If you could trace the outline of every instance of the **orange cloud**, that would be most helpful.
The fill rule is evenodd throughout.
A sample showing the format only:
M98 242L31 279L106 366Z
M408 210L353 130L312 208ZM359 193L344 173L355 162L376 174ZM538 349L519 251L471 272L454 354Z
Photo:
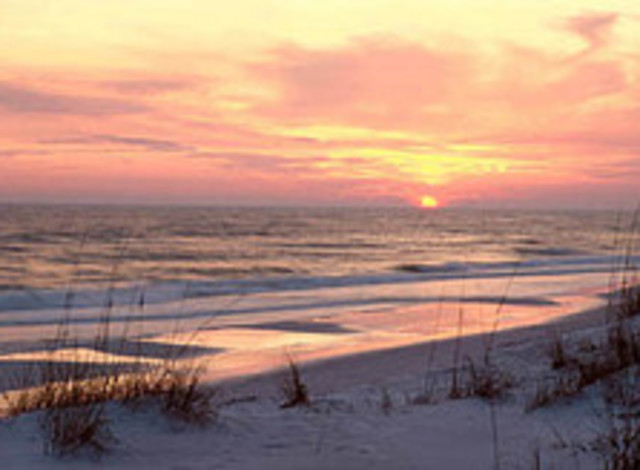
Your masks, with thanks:
M0 77L0 198L9 199L156 201L236 203L397 203L428 194L449 204L516 202L520 204L588 204L596 187L599 200L612 204L637 197L640 153L640 56L633 52L633 19L625 13L578 13L556 21L568 43L556 49L534 43L475 41L463 37L401 37L391 32L366 35L339 41L267 43L239 59L226 56L210 43L181 56L159 49L134 49L141 65L118 68L112 65L50 68L36 65L7 67ZM171 72L179 59L179 72Z

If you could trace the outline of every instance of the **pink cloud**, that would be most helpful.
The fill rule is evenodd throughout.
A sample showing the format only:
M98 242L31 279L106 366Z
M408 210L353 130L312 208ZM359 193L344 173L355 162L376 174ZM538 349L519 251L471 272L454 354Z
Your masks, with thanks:
M383 126L392 121L402 125L421 119L427 108L434 109L455 99L467 85L472 74L472 62L465 54L439 50L422 45L388 38L370 38L359 40L344 48L325 50L311 50L293 46L285 47L273 51L265 62L250 67L251 72L261 80L271 83L280 94L278 102L257 106L256 111L284 121L316 123L320 121L338 123L355 123L362 121Z
M124 78L104 82L105 87L127 95L155 95L180 92L200 87L202 83L194 78L156 77L146 77Z
M610 38L612 31L620 16L618 13L588 13L572 17L566 20L564 25L567 30L580 36L589 46L590 50L596 50L606 45Z
M621 97L630 92L633 83L620 61L613 58L567 60L568 55L553 55L533 49L506 46L496 55L488 55L471 45L463 52L394 40L363 39L340 48L319 50L288 46L272 52L265 61L249 68L255 79L273 88L278 98L253 103L253 112L279 123L289 125L351 125L366 128L420 132L427 136L436 135L441 141L479 132L517 131L524 128L537 133L544 131L552 133L559 127L573 127L587 115L601 112L602 106L584 107L588 103L615 96Z

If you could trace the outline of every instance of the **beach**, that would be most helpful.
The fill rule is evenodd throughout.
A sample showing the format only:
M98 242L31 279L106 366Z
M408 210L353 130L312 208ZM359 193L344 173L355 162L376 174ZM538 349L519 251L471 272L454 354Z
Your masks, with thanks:
M623 0L538 1L528 0L235 0L229 3L203 0L0 0L0 465L1 469L156 470L640 470L640 457L640 3Z
M387 271L371 271L370 264L360 271L341 272L339 262L361 249L357 244L342 245L334 269L323 276L288 275L200 278L188 280L129 281L121 273L138 260L135 247L123 250L112 283L79 281L73 284L5 289L0 295L2 343L0 366L8 404L20 386L39 384L38 373L46 364L89 364L97 377L120 369L158 366L170 359L176 367L197 368L199 381L215 389L216 422L204 428L173 423L148 410L132 411L115 403L108 404L108 418L117 441L98 463L104 468L132 468L142 463L163 468L471 468L531 468L539 458L556 468L598 468L602 457L589 447L596 438L603 404L598 404L597 384L587 384L571 397L531 411L538 387L557 373L549 364L554 341L601 343L610 327L611 307L625 299L608 293L630 279L638 259L628 252L603 248L607 237L601 232L590 238L600 245L545 247L523 257L522 244L511 244L512 259L491 249L478 253L481 244L468 235L467 261L411 262L416 258L390 256ZM2 422L3 441L10 443L7 458L11 468L53 468L62 462L43 454L36 413L28 413ZM284 409L282 387L290 374L294 363L309 394L309 405ZM468 392L469 380L489 362L497 397ZM63 464L84 468L92 457L62 458ZM305 241L306 245L337 251L336 242ZM520 233L527 246L533 245L532 236ZM44 247L51 251L63 243L57 241ZM487 233L473 235L485 241ZM104 342L95 340L107 331Z
M132 411L114 404L109 407L110 424L119 442L97 462L91 454L58 460L43 454L36 415L29 415L2 422L3 455L8 468L85 468L96 465L102 468L135 468L142 466L165 468L297 469L436 468L532 468L539 462L546 468L602 468L601 455L586 448L597 439L605 421L598 385L534 411L529 408L539 384L554 374L549 364L553 335L562 335L568 342L599 341L605 334L605 309L599 308L532 326L501 330L493 339L492 362L514 382L504 396L493 401L480 397L450 398L452 359L459 344L466 361L482 362L490 334L468 335L459 343L456 338L391 347L371 352L353 353L299 365L311 395L311 405L282 410L281 384L288 374L285 369L218 382L219 415L214 425L204 428L167 422L151 410Z

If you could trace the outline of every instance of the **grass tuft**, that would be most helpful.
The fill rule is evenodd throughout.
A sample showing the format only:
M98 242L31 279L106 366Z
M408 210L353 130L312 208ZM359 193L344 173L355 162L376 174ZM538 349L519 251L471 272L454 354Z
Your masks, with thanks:
M466 394L467 396L476 397L493 400L504 397L506 393L513 385L513 379L511 375L497 367L494 363L488 362L477 365L468 357L466 359L468 375L468 380Z
M90 451L92 455L98 457L109 450L111 445L116 441L110 429L103 404L95 404L72 407L54 408L46 409L40 419L40 426L43 433L45 445L45 452L60 457L75 454L81 451Z
M62 366L51 362L45 364L43 374L50 381L6 395L8 414L12 416L39 411L43 412L39 422L45 443L45 452L58 456L73 454L86 449L97 455L101 454L117 441L111 433L105 409L106 403L117 402L135 408L143 404L153 405L170 419L189 424L207 425L216 420L217 408L213 400L217 390L200 383L201 370L194 368L176 368L169 361L162 365L135 372L120 373L116 371L96 377L95 365L90 364Z
M559 334L555 333L553 337L548 351L551 364L551 368L555 370L562 369L568 366L570 361L568 355L564 341L563 337Z
M160 390L160 394L162 410L166 415L186 423L205 425L212 423L217 417L217 410L212 401L218 391L214 388L203 386L200 381L200 375L198 370L180 370L171 371Z
M281 386L281 390L284 397L284 401L281 405L281 408L288 408L300 406L306 406L310 405L310 398L307 385L303 381L299 367L292 358L288 355L288 372L283 381Z
M449 392L449 398L454 399L459 399L475 397L491 400L499 399L504 397L508 390L512 388L514 384L513 377L507 372L501 369L490 361L486 360L477 365L470 357L465 356L464 360L464 364L457 373L459 375L458 384L453 394L454 388Z
M601 456L605 469L620 470L637 470L640 466L640 370L636 367L610 377L603 384L603 394L606 406L605 411L605 425L603 430L597 437L592 447Z

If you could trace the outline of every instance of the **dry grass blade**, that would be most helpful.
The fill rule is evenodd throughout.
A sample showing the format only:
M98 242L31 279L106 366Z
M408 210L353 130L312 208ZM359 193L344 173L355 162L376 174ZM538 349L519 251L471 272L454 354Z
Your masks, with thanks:
M95 456L99 456L108 450L110 446L115 440L109 428L109 422L105 414L105 409L103 404L97 405L87 405L74 407L52 408L44 411L40 421L41 428L44 434L45 446L45 452L58 456L74 454L84 450L90 450Z
M285 400L281 405L282 408L289 408L303 405L306 406L310 404L310 399L307 385L303 381L298 365L293 360L290 356L287 356L288 360L288 374L284 379L281 388Z
M165 384L161 384L162 392L161 396L163 411L168 415L180 419L181 421L205 425L214 421L217 416L217 411L212 401L216 394L217 390L213 388L203 386L200 381L200 375L198 370L189 370L170 373L165 380Z
M70 369L57 366L49 369L43 374L52 380L39 386L28 388L7 396L8 400L8 413L14 416L35 411L41 411L40 424L47 453L58 456L73 454L86 449L98 456L107 450L116 441L109 428L105 407L110 402L132 405L148 404L156 407L169 418L183 423L205 425L212 423L217 418L217 409L213 401L216 390L205 385L200 381L201 370L194 368L177 368L166 365L124 374L116 373L95 377L96 372L89 366L84 365L81 369ZM78 376L78 370L82 370L85 377ZM55 377L54 372L62 375Z

